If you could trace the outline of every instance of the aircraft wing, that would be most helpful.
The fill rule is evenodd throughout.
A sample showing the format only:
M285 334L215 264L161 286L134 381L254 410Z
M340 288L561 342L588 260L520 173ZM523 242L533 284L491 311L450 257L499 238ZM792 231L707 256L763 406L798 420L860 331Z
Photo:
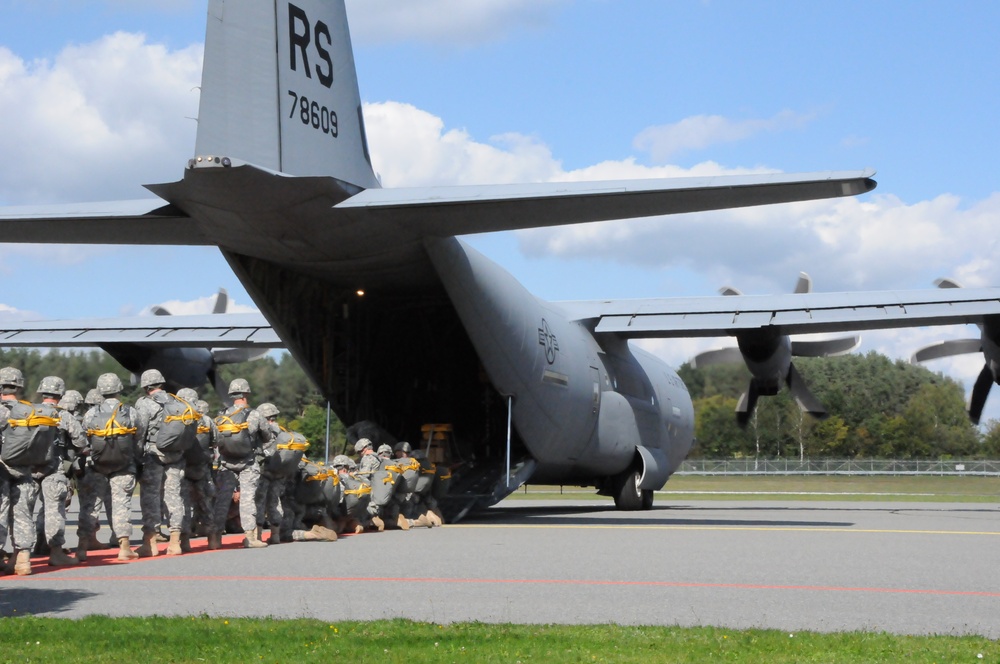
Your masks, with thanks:
M260 313L244 314L212 314L189 316L145 316L25 322L14 325L0 323L0 347L96 347L115 344L140 344L144 346L226 348L280 348L285 346Z
M844 293L815 293L750 296L726 296L559 302L571 319L586 322L598 334L613 334L629 338L655 338L733 336L742 331L764 328L772 328L786 335L972 323L982 323L985 317L1000 315L1000 288L979 289L941 289Z
M411 232L441 236L458 235L682 213L857 195L875 189L874 170L797 174L767 174L694 178L672 178L500 185L373 189L367 189L337 204L334 209L368 222L389 221Z
M198 245L213 244L201 232L193 220L180 210L157 199L37 206L17 206L0 208L0 236L4 242L24 242L86 244Z

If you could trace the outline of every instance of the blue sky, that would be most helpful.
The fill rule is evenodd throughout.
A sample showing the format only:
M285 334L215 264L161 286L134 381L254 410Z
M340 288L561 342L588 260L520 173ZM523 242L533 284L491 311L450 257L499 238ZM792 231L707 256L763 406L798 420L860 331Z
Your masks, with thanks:
M761 171L793 172L877 168L877 191L856 199L473 237L473 243L516 275L537 295L550 299L706 295L729 283L754 294L789 290L801 269L812 273L816 290L873 290L929 287L938 276L953 276L970 285L1000 285L1000 267L994 259L1000 202L995 163L1000 133L994 28L1000 21L1000 6L993 3L893 2L746 2L711 0L347 0L374 163L386 186L634 177ZM205 6L204 0L0 2L0 205L144 198L142 183L176 180L193 148ZM178 311L206 306L217 287L226 286L237 306L252 304L214 248L128 248L4 245L0 313L9 318L58 318L135 313L157 302L172 302ZM863 347L904 358L923 343L974 333L960 328L864 334ZM712 341L651 343L652 348L675 365ZM979 357L932 364L970 384L982 364Z

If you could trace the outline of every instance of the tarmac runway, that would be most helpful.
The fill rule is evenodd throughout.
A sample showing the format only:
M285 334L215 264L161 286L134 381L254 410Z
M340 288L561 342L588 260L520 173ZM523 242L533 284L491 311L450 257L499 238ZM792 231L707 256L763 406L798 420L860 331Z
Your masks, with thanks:
M30 577L0 577L0 616L185 615L311 617L329 621L404 617L426 622L602 623L773 628L790 632L860 630L912 634L977 634L1000 639L1000 509L994 504L942 503L768 502L680 501L645 512L621 513L605 502L515 500L450 527L352 535L333 543L294 543L253 550L239 548L240 536L228 536L224 551L204 552L204 539L194 540L201 553L117 563L114 551L92 552L89 563L72 568L49 568L39 559ZM71 513L67 544L75 546L75 513Z

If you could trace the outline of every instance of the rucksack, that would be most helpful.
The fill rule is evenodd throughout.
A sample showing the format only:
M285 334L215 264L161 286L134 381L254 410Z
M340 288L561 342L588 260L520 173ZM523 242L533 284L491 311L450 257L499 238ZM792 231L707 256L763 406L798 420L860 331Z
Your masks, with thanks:
M58 437L60 420L58 408L50 404L34 404L24 401L18 401L9 407L8 427L3 436L3 445L0 458L5 463L11 466L36 466L45 464L55 457L54 447Z
M353 474L347 473L340 476L343 493L344 510L348 516L360 520L366 519L367 509L371 499L372 485Z
M273 477L288 477L294 474L298 468L299 464L310 445L303 435L297 432L287 430L282 427L281 431L275 439L275 453L267 458L262 468L262 472L266 472Z
M111 409L109 401L105 401L91 412L86 421L86 432L91 450L90 456L95 470L103 474L107 475L126 469L132 462L135 452L137 426L131 416L132 410L119 401Z
M208 465L212 459L211 444L211 426L205 423L209 420L203 415L199 420L196 428L195 443L185 453L185 478L195 481L203 479Z
M332 502L334 496L335 486L339 486L339 479L335 472L329 471L321 464L306 460L301 472L295 494L295 501L302 505L314 505Z
M251 410L245 406L241 406L231 413L220 415L215 419L219 434L218 441L218 446L220 454L228 459L239 461L244 459L254 452L254 446L248 428L248 418Z
M162 415L154 442L158 450L165 453L175 453L187 451L191 446L196 444L196 437L197 427L201 417L191 404L175 395L161 390L153 393L152 399L162 407Z

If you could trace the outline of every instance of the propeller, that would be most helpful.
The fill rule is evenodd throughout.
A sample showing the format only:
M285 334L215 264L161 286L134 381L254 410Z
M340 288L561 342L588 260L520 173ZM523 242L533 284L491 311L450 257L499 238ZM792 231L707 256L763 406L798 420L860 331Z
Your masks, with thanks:
M968 414L972 424L979 424L986 401L993 384L1000 384L1000 319L987 316L983 323L979 325L981 337L940 341L918 349L911 357L911 363L916 364L952 356L982 352L985 361L984 365L974 384L968 403ZM939 288L963 288L958 281L948 278L939 278L934 283Z
M791 357L826 357L842 355L853 351L860 343L860 336L853 336L821 340L791 340L789 336L770 329L763 328L736 334L738 347L729 347L706 351L695 356L690 363L694 369L715 364L744 362L752 374L746 391L742 393L736 408L737 424L744 429L754 412L759 396L772 396L777 394L783 382L801 409L813 416L822 419L828 416L827 411L809 389L807 384L792 362ZM793 290L795 294L811 293L812 281L808 274L801 272ZM741 296L742 292L730 285L719 290L723 296Z

